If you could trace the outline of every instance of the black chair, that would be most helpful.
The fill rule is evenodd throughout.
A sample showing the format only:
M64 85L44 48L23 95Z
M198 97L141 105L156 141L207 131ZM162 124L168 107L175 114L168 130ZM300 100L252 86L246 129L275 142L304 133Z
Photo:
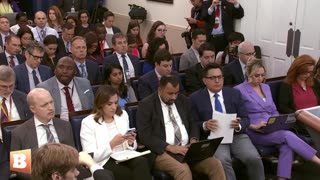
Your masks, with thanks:
M263 58L262 57L261 49L260 46L254 46L255 51L256 53L255 57L259 59Z
M92 85L91 87L94 95L96 95L96 93L99 87L103 85L97 84L99 85Z
M275 80L277 81L272 81L265 83L267 84L271 87L270 88L273 100L276 106L278 105L279 92L282 81L283 80Z
M186 73L179 73L178 76L179 74L179 78L184 89L186 90Z
M137 100L141 100L141 99L138 92L138 79L140 78L136 77L132 77L134 78L130 78L131 87L133 88L135 95L137 99Z
M146 60L139 60L138 70L137 74L138 76L142 76L143 74L143 68L145 61Z
M180 60L182 53L175 53L177 54L172 54L173 62L173 64L172 69L177 72L179 72L179 68Z
M89 115L90 115L92 110L84 110L82 111L70 112L69 115L69 121L70 121L73 133L75 145L77 149L79 152L83 150L82 149L80 137L81 124L83 119Z
M13 121L5 122L1 123L2 136L3 140L3 144L8 154L9 154L10 150L11 142L11 131L17 127L21 124L25 122L27 120L16 120L18 121Z

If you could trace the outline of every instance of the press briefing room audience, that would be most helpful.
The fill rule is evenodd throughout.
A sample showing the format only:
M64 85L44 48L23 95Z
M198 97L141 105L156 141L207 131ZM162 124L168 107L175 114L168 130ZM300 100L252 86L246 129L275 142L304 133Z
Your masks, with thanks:
M43 43L45 47L45 52L43 58L41 62L42 65L45 65L51 68L52 72L54 72L54 71L59 59L59 57L56 52L57 52L58 44L58 40L56 36L52 35L47 35L49 36L46 36L43 42Z
M143 45L143 40L140 34L141 33L140 22L139 24L138 20L131 20L128 24L127 30L127 34L132 34L136 39L136 43L138 48L142 47Z
M48 23L49 27L53 28L54 29L59 33L57 34L61 34L62 29L61 25L62 26L64 22L63 23L63 18L61 13L59 9L56 5L53 5L49 7L47 15L48 17L47 16L48 20Z
M86 41L87 51L87 55L86 59L89 60L90 60L98 64L99 65L101 65L103 60L103 57L100 51L99 42L97 34L94 32L88 32L82 37L84 37Z
M89 80L79 77L75 77L76 72L76 68L75 63L72 58L66 56L61 58L58 63L55 69L55 76L41 83L39 83L37 87L43 88L49 91L52 96L54 100L55 112L56 114L60 114L60 118L64 120L68 120L69 118L68 116L70 111L71 112L83 110L92 109L93 107L94 96L92 90Z
M44 46L41 42L34 41L29 44L29 45L25 53L26 60L25 63L18 65L14 68L14 70L16 74L16 89L25 93L28 94L30 90L34 89L39 83L44 81L52 77L53 75L52 71L49 66L42 65L40 64L44 56L45 51L45 47Z
M123 71L122 67L118 64L111 64L107 66L106 66L104 70L104 83L105 85L109 85L111 86L118 91L118 95L119 95L118 100L118 104L124 111L125 107L125 104L131 102L135 102L138 100L137 99L134 92L132 87L125 84L124 79Z
M140 58L140 54L138 49L137 46L137 41L136 41L137 39L131 34L127 34L128 47L127 52L128 53L139 58Z
M58 39L58 46L57 53L59 57L68 56L71 52L70 53L71 47L71 40L75 35L75 28L72 24L67 22L68 23L64 23L61 28L62 30L61 36Z
M17 36L20 37L21 45L21 50L20 54L24 55L24 53L27 47L34 39L33 33L32 32L30 28L26 26L22 26L17 32Z
M217 120L217 117L213 115L213 112L227 113L229 114L234 113L237 117L229 121L229 127L233 129L233 139L231 143L221 143L215 153L215 157L220 160L224 168L225 173L228 180L236 180L235 172L232 161L233 157L239 160L245 165L248 179L253 180L265 180L264 167L260 156L257 150L246 133L246 131L249 125L248 113L244 105L244 102L239 91L233 88L223 86L223 74L221 66L215 63L210 63L204 68L203 73L202 80L206 87L194 92L190 97L192 110L194 119L197 123L202 133L201 139L210 139L215 138L211 132L215 132L221 126Z
M184 71L190 68L196 64L200 62L199 49L200 45L206 42L206 33L204 30L200 29L194 29L192 32L192 44L190 48L181 55L179 66L179 71Z
M106 33L106 29L104 25L99 23L95 25L95 32L98 37L98 45L100 52L103 57L107 56L109 54L106 54L105 50L112 48L112 42L110 42L110 38L107 39Z
M10 35L6 37L5 46L5 51L1 53L0 54L0 65L7 65L13 68L18 65L24 63L26 59L24 55L20 54L21 48L21 42L19 37L13 34Z
M34 20L36 25L37 26L32 29L33 35L35 40L43 42L44 38L48 35L55 35L58 39L59 37L58 32L54 29L48 26L47 23L47 18L46 14L42 11L37 11L35 14L35 18Z
M80 10L78 14L79 25L80 26L76 27L75 33L76 31L76 35L81 36L82 36L89 32L90 31L94 31L95 29L95 28L94 24L90 24L89 21L90 23L90 15L88 11L84 9L83 9L81 10Z
M10 31L14 33L15 34L17 34L18 30L22 27L28 26L27 27L31 29L34 28L27 23L29 23L28 20L26 13L22 12L18 12L15 19L16 20L16 24L10 27Z
M121 30L117 27L113 25L114 23L115 17L114 13L110 12L112 11L108 11L104 13L103 18L104 24L106 31L107 34L112 34L121 33Z
M191 12L191 16L187 18L185 18L188 24L189 24L191 28L191 32L196 29L200 28L204 29L206 25L206 23L208 16L208 3L206 3L210 1L200 0L190 0L191 3L193 7L192 6Z
M279 114L274 103L269 85L263 83L265 79L266 72L261 60L251 60L247 65L246 69L248 77L248 80L234 87L240 91L244 101L244 105L248 112L248 116L250 123L247 133L254 144L262 146L272 146L275 148L279 149L279 160L277 173L278 179L291 179L292 165L294 154L296 153L305 159L312 161L320 166L320 159L316 155L316 150L306 143L295 134L288 130L280 130L269 133L262 133L258 131L265 127L269 118L273 116L278 116Z
M0 38L1 36L0 41L0 45L2 49L0 49L0 52L3 52L4 50L5 40L8 35L12 34L12 32L10 32L10 27L9 20L8 18L4 16L0 16Z
M84 151L88 153L93 153L93 159L100 165L113 172L115 179L120 180L126 180L130 179L139 180L150 180L152 179L147 159L142 156L131 159L124 162L117 163L114 159L109 157L114 153L126 150L134 150L137 148L136 135L134 132L126 133L129 128L129 118L127 112L122 110L118 104L118 91L111 86L105 85L99 88L95 97L93 113L85 118L82 122L80 134L81 142Z

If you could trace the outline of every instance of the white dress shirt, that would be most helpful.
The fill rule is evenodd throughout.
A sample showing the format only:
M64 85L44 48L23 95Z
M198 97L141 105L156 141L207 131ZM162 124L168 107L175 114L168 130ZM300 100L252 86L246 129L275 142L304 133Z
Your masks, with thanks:
M7 60L9 66L10 64L10 60L11 60L10 56L11 56L15 57L13 58L15 65L15 66L19 65L19 62L16 56L14 55L10 55L6 50L5 53Z
M5 103L10 117L11 117L10 121L12 121L21 120L20 116L11 95L7 97L5 97L6 99ZM2 102L3 96L0 96L0 107ZM2 139L2 132L0 127L0 139ZM0 118L1 116L2 111L0 111Z
M44 38L42 38L41 34L41 30L43 29L41 29L37 26L34 28L30 30L33 32L34 38L35 40L43 42ZM45 37L49 35L55 35L58 39L59 37L59 35L56 30L50 27L46 26L43 30L45 31Z
M43 123L40 121L34 116L34 120L36 129L38 145L38 147L42 147L41 146L48 143L47 138L46 129L41 125L45 123ZM49 128L53 136L56 143L59 143L59 141L57 133L53 124L52 118L47 124L48 126L49 124Z
M133 77L135 77L135 72L134 67L127 53L125 55L124 53L126 61L128 65L128 68L129 72L125 72L124 70L123 61L122 55L116 52L116 54L118 58L120 64L123 69L123 74L127 76L128 80L129 79ZM126 79L125 80L126 82Z
M110 28L106 27L106 33L109 34L114 34L112 27Z

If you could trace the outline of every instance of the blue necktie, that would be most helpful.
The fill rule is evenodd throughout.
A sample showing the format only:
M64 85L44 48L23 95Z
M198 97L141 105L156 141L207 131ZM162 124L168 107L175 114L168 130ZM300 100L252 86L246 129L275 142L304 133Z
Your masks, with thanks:
M214 94L215 100L215 111L222 112L222 106L218 98L220 96L216 93Z
M85 64L80 64L81 73L81 77L86 78L87 78L87 74L85 68Z

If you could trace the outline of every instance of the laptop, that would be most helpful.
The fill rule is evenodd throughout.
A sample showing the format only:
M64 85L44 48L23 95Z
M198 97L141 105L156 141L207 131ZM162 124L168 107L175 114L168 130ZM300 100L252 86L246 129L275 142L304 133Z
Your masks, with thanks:
M12 12L14 13L5 13L4 16L8 18L10 26L16 24L16 15L19 13L16 12Z
M224 137L220 137L218 138L212 139L195 142L196 143L191 144L185 156L184 156L180 154L176 154L169 152L167 152L168 154L177 160L182 163L187 162L199 161L213 156L221 142L223 138Z
M267 133L271 133L275 131L282 130L287 130L292 128L296 121L295 114L293 113L289 114L287 114L276 116L274 116L269 118L267 123L265 127L262 127L262 128L258 130L258 132Z

